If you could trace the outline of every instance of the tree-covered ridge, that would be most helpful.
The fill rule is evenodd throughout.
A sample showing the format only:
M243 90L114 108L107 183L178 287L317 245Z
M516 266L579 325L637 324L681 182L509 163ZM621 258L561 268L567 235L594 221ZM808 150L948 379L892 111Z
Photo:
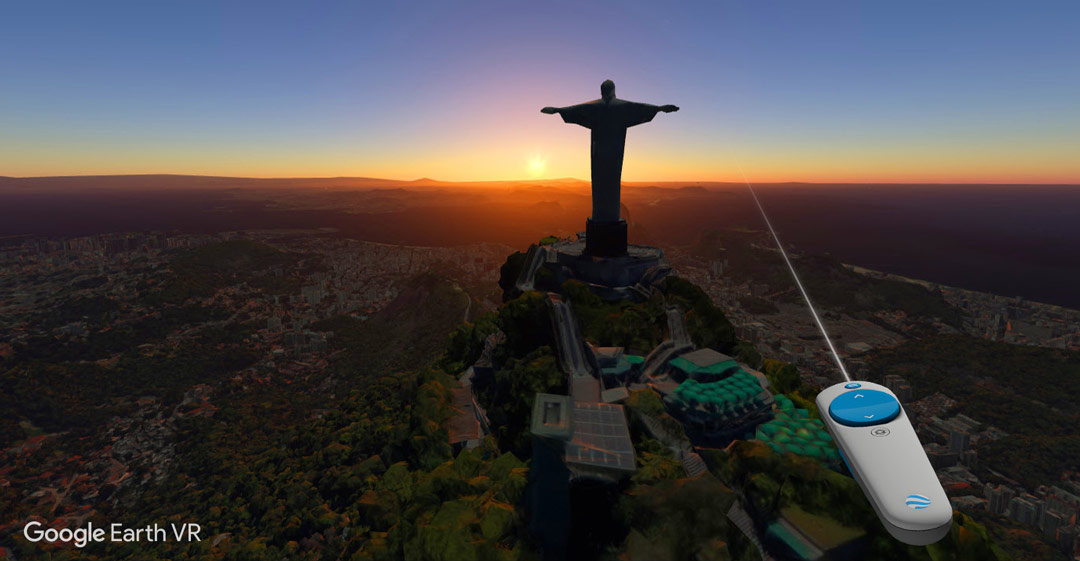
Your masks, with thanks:
M665 338L667 330L667 322L665 314L664 296L659 292L654 292L648 300L639 303L626 300L608 303L589 290L587 284L572 280L566 282L563 287L569 300L572 304L575 316L580 324L585 339L599 346L618 346L626 348L628 353L644 356Z
M167 523L179 518L201 524L218 516L202 508L224 484L254 489L243 474L253 462L266 463L270 451L299 449L332 428L306 425L314 418L331 419L389 387L400 393L393 405L361 424L366 437L393 451L405 446L409 456L429 469L450 457L446 434L437 426L438 438L423 438L424 431L442 421L412 425L390 414L417 405L423 384L404 382L371 383L399 368L405 378L420 376L420 368L438 358L448 334L469 307L469 297L446 278L426 274L402 281L389 305L362 321L346 315L336 319L341 333L321 355L273 354L264 321L254 322L241 310L267 296L257 279L280 266L286 278L310 261L255 242L227 242L165 255L169 268L136 269L132 280L142 288L109 300L108 310L96 305L80 308L84 335L27 337L0 356L0 391L15 400L1 400L3 448L15 444L0 458L0 547L16 544L20 560L59 555L83 559L83 553L28 543L15 536L27 519L37 519L59 527L122 521L129 524ZM184 274L222 267L204 291L180 300L155 298ZM224 533L279 539L281 529L252 517L255 501L239 519L222 518L235 529ZM357 461L377 471L368 451L360 448L346 456L327 454L326 466ZM142 548L133 546L102 553L100 547L92 556L145 558ZM283 479L261 481L267 494L286 483ZM176 477L188 477L181 491L170 488ZM353 449L354 443L344 441L337 446Z
M729 483L748 499L745 504L758 516L772 519L785 508L797 507L809 514L836 521L842 527L851 528L867 537L869 544L863 558L879 560L918 560L922 561L961 560L1009 560L1008 555L990 540L984 528L966 515L955 512L953 528L948 536L938 543L925 547L905 546L889 536L856 482L852 478L829 469L818 461L792 454L778 455L763 443L755 441L737 441L725 451L711 451L706 456L710 469L718 478Z
M572 304L575 316L581 326L583 335L590 343L600 346L623 346L629 353L644 356L669 336L665 309L673 305L684 314L687 332L695 346L712 348L755 366L760 362L761 357L748 342L737 340L734 327L724 314L701 288L682 278L672 275L662 280L647 300L640 302L625 300L610 302L604 300L589 290L586 284L573 280L564 283L562 290Z
M761 362L761 356L748 342L738 340L735 334L735 329L723 312L699 286L677 276L670 276L664 280L662 288L669 304L674 304L686 311L685 318L687 330L694 344L700 348L712 348L756 367Z
M167 481L113 513L122 522L136 527L151 521L199 521L210 538L200 542L91 545L81 551L23 543L17 550L21 559L47 553L51 559L270 559L430 559L513 558L520 541L515 530L521 518L512 506L519 503L526 484L525 465L510 454L501 454L490 439L481 447L452 457L443 423L450 413L448 389L454 378L434 368L383 377L356 391L332 410L273 439L262 433L259 415L272 412L240 409L225 412L228 424L202 417L183 424L185 437L181 463ZM92 517L93 522L106 523L105 515Z
M636 474L618 487L617 497L586 488L576 492L589 499L571 500L570 518L588 521L587 539L571 528L570 544L579 546L588 558L612 556L652 559L757 559L757 551L726 516L735 496L745 497L755 521L775 520L783 511L826 528L826 540L846 535L845 541L862 536L870 559L1005 559L1009 557L986 536L986 530L965 516L958 516L951 536L931 548L904 547L888 535L854 481L813 460L789 454L779 455L761 443L737 441L726 451L715 451L706 458L712 474L688 480L671 449L653 438L641 417L647 416L667 434L686 437L679 422L667 414L658 394L649 388L633 392L627 406L638 465ZM664 307L674 305L685 312L687 330L696 346L717 349L763 369L775 393L785 394L794 404L816 418L815 389L803 384L795 367L776 360L763 360L749 344L739 341L724 314L698 286L672 275L645 302L605 302L576 281L567 281L562 288L589 343L648 350L668 335ZM512 288L505 293L507 301L495 322L514 341L503 350L504 356L521 356L531 347L546 356L536 345L550 345L548 337L538 340L536 333L551 322L540 293L517 294ZM523 255L511 256L503 270L503 281L518 274ZM478 348L480 333L472 332L473 349Z

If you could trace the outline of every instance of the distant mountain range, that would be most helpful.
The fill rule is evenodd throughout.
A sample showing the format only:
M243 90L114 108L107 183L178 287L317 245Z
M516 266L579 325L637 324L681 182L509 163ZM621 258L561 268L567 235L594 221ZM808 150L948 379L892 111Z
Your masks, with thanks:
M0 176L0 191L15 190L72 190L95 189L127 190L152 189L285 188L315 187L356 189L441 187L446 188L488 188L526 186L577 188L589 188L589 181L575 178L468 181L448 181L424 177L413 180L402 180L367 177L319 177L263 178L172 174L118 174L114 175L90 175L23 177ZM900 186L1005 188L1025 186L1017 184L929 184L780 182L759 184L764 187L773 186L796 186L810 188L825 186L834 188L844 186L855 188L870 187ZM623 187L683 188L688 187L713 188L743 188L745 183L712 181L623 181Z

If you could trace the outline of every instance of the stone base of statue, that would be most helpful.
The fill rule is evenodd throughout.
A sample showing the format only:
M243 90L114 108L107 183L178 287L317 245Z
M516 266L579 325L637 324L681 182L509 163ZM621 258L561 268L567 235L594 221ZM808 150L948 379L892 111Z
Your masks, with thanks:
M622 255L607 257L592 255L587 250L590 246L587 237L574 240L563 240L547 246L533 246L527 254L524 266L515 285L521 291L535 290L558 291L564 282L573 279L586 283L592 292L609 301L628 299L638 302L649 298L652 285L665 277L672 270L660 248L635 244L627 245Z
M586 225L586 246L584 251L587 255L599 257L618 257L627 255L628 242L627 237L627 223L623 218L615 222L601 222L588 218Z

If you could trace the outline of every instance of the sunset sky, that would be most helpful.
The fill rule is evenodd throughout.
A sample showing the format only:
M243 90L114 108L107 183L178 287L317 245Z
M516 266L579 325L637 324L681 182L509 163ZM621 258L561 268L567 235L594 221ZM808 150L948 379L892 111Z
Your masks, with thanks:
M262 177L361 176L401 179L486 180L589 176L588 131L539 112L544 105L567 105L597 98L601 80L613 78L620 98L682 107L628 132L624 180L740 180L740 167L752 181L1080 183L1080 2L707 2L669 6L656 2L425 2L82 2L6 2L0 20L0 176L171 173Z

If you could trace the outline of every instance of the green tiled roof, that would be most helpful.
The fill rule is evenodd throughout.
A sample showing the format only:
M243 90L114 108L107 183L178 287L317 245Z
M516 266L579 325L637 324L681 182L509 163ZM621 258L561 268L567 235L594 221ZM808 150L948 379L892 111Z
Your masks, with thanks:
M737 362L733 360L729 360L716 363L703 367L699 366L688 360L682 357L678 357L670 361L670 365L692 376L698 374L715 375L719 375L734 368L738 368Z
M722 380L714 382L699 382L693 379L687 379L678 386L674 393L675 398L691 408L702 405L709 409L725 410L758 403L758 396L762 393L762 389L756 377L739 369L738 372Z
M775 419L756 428L756 438L767 444L778 453L792 452L798 455L807 456L836 465L842 460L832 438L826 431L822 422L817 419L809 419L807 410L796 408L789 398L783 395L775 395L777 410Z

